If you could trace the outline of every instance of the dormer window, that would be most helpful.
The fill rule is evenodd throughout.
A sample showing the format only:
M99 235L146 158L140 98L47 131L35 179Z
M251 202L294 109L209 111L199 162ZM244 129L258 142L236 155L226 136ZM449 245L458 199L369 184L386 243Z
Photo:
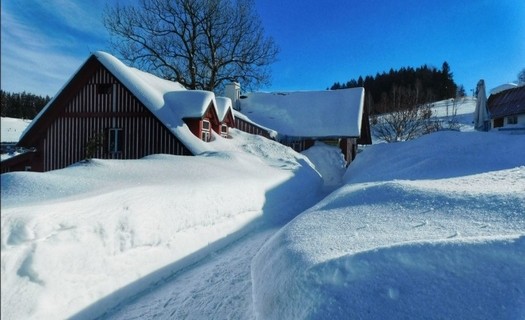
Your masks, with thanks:
M225 124L221 124L220 131L222 137L227 137L228 135L228 126Z

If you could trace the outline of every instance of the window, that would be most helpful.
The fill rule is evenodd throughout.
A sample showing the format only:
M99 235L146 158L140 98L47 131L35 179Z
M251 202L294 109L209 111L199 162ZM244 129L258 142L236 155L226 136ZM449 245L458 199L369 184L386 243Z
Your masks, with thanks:
M98 84L97 87L97 94L111 94L112 92L112 84Z
M507 118L507 124L517 124L518 122L517 116L511 116Z
M211 129L211 125L209 121L204 119L204 120L200 121L202 122L201 139L206 142L209 142L211 138L210 129Z
M221 124L221 131L220 129L221 136L226 137L228 136L228 126L225 124Z
M201 134L201 139L206 142L209 142L210 140L210 132L208 131L202 131Z
M504 123L504 118L495 118L493 121L493 128L503 127Z
M122 152L123 148L123 130L119 128L110 128L112 129L109 129L107 148L108 146L108 153L118 153Z
M203 120L202 122L202 126L203 130L205 130L209 131L210 129L210 122L207 120Z

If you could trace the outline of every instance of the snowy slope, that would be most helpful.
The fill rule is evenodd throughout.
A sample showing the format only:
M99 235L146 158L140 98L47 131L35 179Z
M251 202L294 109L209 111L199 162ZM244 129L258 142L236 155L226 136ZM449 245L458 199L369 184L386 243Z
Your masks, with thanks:
M525 317L525 183L525 136L511 136L494 133L438 132L410 142L374 145L361 153L348 169L345 178L346 184L314 207L296 218L274 236L253 259L252 272L255 314L262 319L339 319L343 318L362 319L444 319L519 319Z
M25 129L29 124L32 120L24 120L15 118L5 117L1 117L1 142L18 142L21 135Z

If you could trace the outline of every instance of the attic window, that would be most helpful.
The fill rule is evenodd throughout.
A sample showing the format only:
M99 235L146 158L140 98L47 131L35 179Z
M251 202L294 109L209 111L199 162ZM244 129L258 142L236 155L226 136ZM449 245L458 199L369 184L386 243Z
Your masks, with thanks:
M112 84L105 83L103 84L98 84L97 87L97 94L111 94L112 90Z
M221 133L220 131L221 135L221 136L226 137L228 136L228 126L225 124L221 124L221 129L220 127Z

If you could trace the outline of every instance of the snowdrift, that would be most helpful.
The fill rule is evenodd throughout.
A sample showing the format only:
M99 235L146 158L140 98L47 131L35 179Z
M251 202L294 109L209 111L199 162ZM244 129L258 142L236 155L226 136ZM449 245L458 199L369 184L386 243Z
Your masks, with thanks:
M93 160L63 169L44 173L18 172L1 175L1 243L2 319L62 319L72 317L93 319L124 299L144 290L155 283L239 237L261 223L288 221L297 213L314 204L303 199L314 199L322 185L322 180L307 158L275 142L233 130L233 139L216 138L212 143L221 145L222 152L208 153L194 157L155 155L139 160Z
M255 315L260 319L444 319L519 319L525 316L525 224L525 136L511 136L492 133L439 132L410 142L373 145L360 154L348 169L344 179L346 184L314 207L297 217L282 229L261 249L252 262L252 277Z

